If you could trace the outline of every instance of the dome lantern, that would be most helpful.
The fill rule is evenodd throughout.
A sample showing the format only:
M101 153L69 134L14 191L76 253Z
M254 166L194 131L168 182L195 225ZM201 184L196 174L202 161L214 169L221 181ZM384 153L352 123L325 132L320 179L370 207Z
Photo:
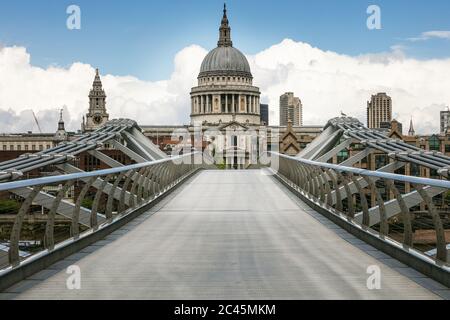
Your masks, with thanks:
M224 4L224 11L220 29L219 30L220 32L218 44L218 47L232 47L231 34L231 30L227 16L227 13L226 4Z

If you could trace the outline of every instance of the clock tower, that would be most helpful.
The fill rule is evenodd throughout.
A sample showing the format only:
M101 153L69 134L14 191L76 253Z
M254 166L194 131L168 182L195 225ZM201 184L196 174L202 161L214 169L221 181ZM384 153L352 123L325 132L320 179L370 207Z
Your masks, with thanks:
M102 87L102 83L100 77L98 68L96 70L96 74L94 79L93 86L90 92L89 97L89 110L86 115L86 119L83 120L82 131L85 132L95 131L106 123L109 119L109 115L106 109L106 96L105 92Z

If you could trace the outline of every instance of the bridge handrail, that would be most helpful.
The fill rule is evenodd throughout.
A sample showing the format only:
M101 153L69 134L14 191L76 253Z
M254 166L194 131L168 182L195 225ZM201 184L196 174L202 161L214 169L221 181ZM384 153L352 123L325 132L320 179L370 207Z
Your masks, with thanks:
M375 178L388 179L406 183L426 185L436 187L450 189L450 181L419 177L403 175L399 174L384 172L367 170L353 167L342 166L333 164L320 162L299 158L294 157L282 154L275 152L269 151L268 153L272 154L279 157L295 161L301 163L318 167L326 169L332 169L341 172L345 172L354 174L367 176Z
M344 216L348 220L360 226L366 230L370 229L384 237L401 242L404 248L410 248L429 256L437 263L449 266L450 253L447 249L446 232L441 216L440 208L450 207L446 197L434 198L450 190L450 181L409 176L387 172L373 171L327 163L319 162L281 154L277 152L267 151L271 156L279 158L278 176L289 185L308 199L319 205L328 212ZM421 244L415 242L416 230L427 230L434 231L435 235L434 242L427 240ZM416 217L410 210L419 207L427 212L428 216ZM427 245L435 242L434 250L427 249ZM399 183L405 183L404 190L400 189ZM377 184L378 180L385 185L381 188ZM401 167L401 162L398 166L392 165L393 169ZM407 190L406 183L409 183L411 191Z
M0 270L4 268L16 268L26 261L32 261L36 255L32 255L24 260L20 255L19 245L21 237L22 226L28 213L32 210L32 205L39 205L47 213L42 248L37 254L53 252L57 243L74 242L88 232L94 233L107 226L112 224L163 195L199 169L206 167L204 163L196 164L194 156L203 153L197 151L190 153L169 158L108 169L23 180L10 182L0 183L0 192L7 192L12 195L11 199L23 198L23 202L19 203L20 209L11 209L15 215L14 223L11 229L8 254L8 265L0 266ZM70 218L70 235L55 236L55 219L57 214ZM69 193L74 195L73 202L64 200ZM53 197L48 191L54 190L57 194ZM81 231L81 225L88 229Z
M128 171L141 169L150 166L183 159L200 153L199 150L185 155L181 155L165 159L151 161L108 169L105 169L87 172L74 173L70 174L51 176L30 179L20 180L9 182L0 183L0 191L6 191L28 187L66 182L71 180L84 179L101 176L104 176L112 174L119 174Z

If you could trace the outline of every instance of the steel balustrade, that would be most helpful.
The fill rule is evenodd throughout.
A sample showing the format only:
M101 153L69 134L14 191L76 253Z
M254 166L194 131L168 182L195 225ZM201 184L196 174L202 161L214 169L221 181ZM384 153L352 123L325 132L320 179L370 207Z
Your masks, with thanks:
M11 231L8 255L9 265L0 267L9 268L18 266L24 261L19 252L19 245L24 217L31 211L35 198L49 186L59 188L56 197L49 197L49 202L45 207L50 208L46 224L42 250L53 251L57 242L55 234L55 218L57 210L70 188L78 191L78 197L74 197L74 202L69 239L60 239L60 242L75 241L81 237L83 231L95 232L99 229L113 223L137 209L148 204L181 182L188 176L198 170L207 167L203 164L194 164L194 157L198 152L187 154L165 159L97 171L77 173L4 183L0 183L0 192L14 194L14 190L27 187L31 191L22 203L20 209L17 214ZM90 226L80 231L80 213L81 209L90 210ZM102 183L94 188L94 182L101 178ZM108 184L113 184L108 192L104 192ZM119 198L114 196L117 190L120 194Z
M448 244L450 239L446 240L445 231L442 219L433 197L450 191L450 181L408 176L377 171L372 171L292 157L274 152L269 152L270 156L279 158L279 168L277 173L286 183L309 199L335 214L344 215L350 222L355 223L367 230L374 231L382 237L387 237L392 240L401 242L404 248L411 248L423 253L427 251L414 243L414 226L415 214L412 208L417 206L417 202L427 212L432 221L430 228L434 233L436 245L432 257L437 263L448 266L449 256ZM400 192L397 186L405 183L410 183L415 192L404 194ZM386 200L382 196L376 185L376 181L384 183L388 190ZM409 201L410 197L417 193L420 197L420 201ZM393 229L394 224L397 229L401 226L401 232L396 233ZM374 204L369 200L371 195L376 199ZM389 210L395 206L401 210ZM440 192L432 192L435 188ZM399 216L395 212L400 212Z
M101 149L108 143L115 146L125 154L137 162L144 162L166 158L168 157L161 150L145 137L135 121L128 119L116 119L108 121L103 127L91 133L86 133L72 141L66 141L50 149L34 153L21 155L19 158L0 163L0 181L14 180L33 170L45 167L51 165L60 165L69 162L84 152L93 153L95 157L99 157L106 162L113 160L100 152L94 152ZM121 143L126 142L126 145Z

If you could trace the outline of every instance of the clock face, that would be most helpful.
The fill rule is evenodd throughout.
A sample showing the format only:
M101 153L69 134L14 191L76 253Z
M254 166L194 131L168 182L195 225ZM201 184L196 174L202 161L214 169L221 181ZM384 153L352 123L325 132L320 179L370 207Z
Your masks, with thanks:
M101 124L102 122L102 117L99 115L95 115L93 118L94 123L97 124Z

